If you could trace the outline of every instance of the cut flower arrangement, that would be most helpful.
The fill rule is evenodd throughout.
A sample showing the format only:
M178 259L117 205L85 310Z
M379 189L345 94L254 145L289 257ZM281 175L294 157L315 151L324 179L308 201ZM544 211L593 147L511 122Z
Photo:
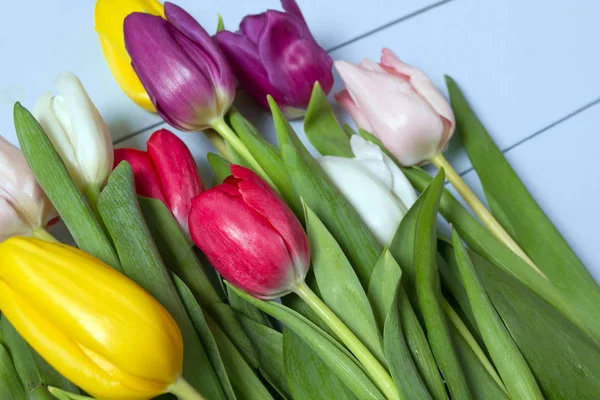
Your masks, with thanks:
M237 31L226 30L222 20L212 36L180 6L150 0L97 0L96 29L106 61L121 88L137 105L157 114L179 131L204 132L218 151L207 156L215 178L211 186L202 180L191 152L177 135L163 128L152 135L145 150L113 149L109 130L77 76L63 72L55 82L59 95L43 94L31 112L17 102L13 120L21 148L0 139L0 399L249 399L597 399L600 392L600 288L526 189L476 117L454 80L447 76L449 103L423 72L401 61L392 50L383 49L380 61L364 60L358 65L334 60L316 43L295 0L282 0L282 9L245 17ZM455 132L459 135L483 187L489 208L475 196L442 154ZM242 89L272 116L278 143L269 143L235 106L236 93ZM346 88L334 97L356 122L356 128L339 125L328 98L336 68ZM48 231L59 220L66 225L77 247L60 244ZM313 158L288 121L303 118L305 135L322 157ZM468 210L445 188L446 178L468 205ZM435 177L418 167L427 162L436 167Z

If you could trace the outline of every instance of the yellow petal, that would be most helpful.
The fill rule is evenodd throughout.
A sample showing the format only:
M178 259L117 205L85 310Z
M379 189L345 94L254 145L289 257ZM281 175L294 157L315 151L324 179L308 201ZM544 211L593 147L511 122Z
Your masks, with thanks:
M97 387L113 387L116 381L120 390L129 390L136 393L161 393L180 376L183 362L183 343L179 329L171 316L158 302L132 281L100 261L75 248L34 239L16 237L0 244L0 280L1 286L0 309L34 348L70 380L92 393L83 383L96 382ZM78 365L73 360L83 359L90 366L84 377L64 364L64 358L68 364Z
M123 22L126 16L134 12L141 12L164 17L164 9L162 4L156 0L97 0L95 10L95 28L98 34L103 54L115 78L123 91L137 104L146 110L155 112L155 108L139 79L131 66L131 60L125 48L123 29Z

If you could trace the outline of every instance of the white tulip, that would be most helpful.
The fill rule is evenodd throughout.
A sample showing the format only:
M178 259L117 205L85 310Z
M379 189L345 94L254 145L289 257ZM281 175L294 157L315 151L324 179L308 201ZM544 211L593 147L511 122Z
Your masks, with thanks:
M106 124L76 75L68 71L59 75L54 84L60 93L52 98L51 92L46 92L38 101L34 109L34 115L41 125L64 162L69 172L78 187L88 195L99 191L104 184L113 167L113 150L111 136Z
M401 220L417 199L417 193L403 173L389 157L376 145L365 140L358 135L354 135L351 139L351 145L355 158L349 158L330 156L321 157L318 161L320 165L331 180L357 211L381 245L386 245L391 242Z
M22 153L19 149L0 136L0 242L14 236L31 236L38 230L46 227L48 223L58 216L56 211L37 182Z

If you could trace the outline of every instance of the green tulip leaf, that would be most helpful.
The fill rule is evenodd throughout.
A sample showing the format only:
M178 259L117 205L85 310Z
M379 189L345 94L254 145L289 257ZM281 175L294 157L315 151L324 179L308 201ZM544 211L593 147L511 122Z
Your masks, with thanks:
M309 346L338 378L360 399L384 399L382 394L368 377L363 369L349 352L333 338L300 314L276 302L259 300L246 293L232 287L236 293L266 313L282 322L286 328L291 330L302 339L303 343ZM284 360L286 350L284 345Z
M5 399L22 399L26 398L24 389L11 357L4 345L0 344L0 398Z
M397 285L401 278L402 272L398 264L386 246L383 251L375 266L369 282L367 294L377 321L380 327L384 327L387 315L390 310L390 306L394 303L394 299Z
M347 386L335 375L331 371L327 364L313 351L306 351L303 346L304 342L303 339L288 328L284 328L283 336L284 362L285 375L291 392L294 399L329 400L333 399L340 400L355 400L356 398Z
M259 363L259 370L264 378L275 388L280 395L286 399L292 399L291 394L286 379L284 365L283 334L276 330L259 322L252 318L241 315L239 317L245 331L255 346Z
M312 268L317 284L320 289L320 296L329 307L360 340L381 363L385 363L382 344L382 337L376 322L373 310L358 278L340 247L328 230L315 214L307 205L303 203L306 217L306 228L311 252Z
M346 133L337 120L327 96L317 81L314 86L304 122L304 130L308 139L313 146L323 155L347 157L353 157L353 153Z
M415 230L414 249L414 260L416 271L416 289L419 307L423 317L427 335L432 351L452 397L459 399L467 399L471 398L469 389L457 355L453 345L445 315L442 306L442 296L436 260L437 251L436 226L438 207L443 188L445 177L443 170L441 170L422 194L423 201L420 207Z
M24 155L40 185L58 212L79 248L110 265L117 270L122 271L116 252L85 198L76 186L65 165L41 126L29 111L17 102L14 108L14 120L16 132Z
M255 158L277 187L287 204L298 214L301 210L300 204L294 193L294 191L284 163L276 147L267 141L253 125L236 109L232 107L228 114L229 121L233 128L244 144Z
M525 399L543 399L542 394L527 363L517 347L496 311L483 286L457 232L453 230L453 244L460 277L467 294L477 325L487 348L500 374L509 394L512 398Z
M183 335L185 353L183 373L184 378L205 396L213 399L222 399L226 398L219 380L199 339L184 306L179 297L169 272L163 263L159 252L142 215L135 190L133 173L129 164L123 160L109 176L107 185L100 195L98 203L98 209L115 245L123 267L124 274L134 281L161 303L176 321Z
M297 197L303 199L324 224L337 241L359 277L363 288L367 288L372 270L381 252L381 247L376 240L357 212L334 185L330 181L318 164L299 139L286 118L273 99L269 98L282 158Z
M384 329L384 349L392 377L403 399L432 399L424 382L414 362L401 326L399 295L403 290L399 279L397 279L397 285L389 306Z
M555 286L572 305L572 310L599 342L600 339L600 288L586 268L535 200L509 164L501 151L494 142L471 108L458 86L451 77L446 77L452 107L456 116L458 131L473 166L481 181L488 202L494 215Z
M270 321L268 316L257 308L237 295L237 294L228 287L226 287L229 303L234 310L238 313L238 317L240 316L244 316L255 321L256 322L267 327L272 327L271 321Z
M231 163L221 156L217 154L208 152L207 159L209 164L215 175L215 185L220 184L229 176L231 175L230 167Z

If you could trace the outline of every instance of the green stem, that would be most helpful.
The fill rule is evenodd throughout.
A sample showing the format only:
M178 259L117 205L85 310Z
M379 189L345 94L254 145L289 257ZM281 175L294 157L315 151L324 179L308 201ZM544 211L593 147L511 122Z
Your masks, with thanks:
M545 275L521 248L490 212L473 192L443 155L442 153L438 153L429 160L439 169L444 169L446 176L449 181L456 189L461 196L467 203L491 233L512 251L526 262L537 272L546 279Z
M508 396L508 393L500 377L495 369L474 337L464 323L460 317L444 297L442 304L448 319L467 343L481 363L484 368L498 385L503 392Z
M296 287L294 291L335 333L365 368L366 372L389 400L399 400L400 397L391 377L387 371L364 345L318 296L307 286L305 282L300 282Z
M270 178L241 140L223 118L215 120L212 124L212 128L218 132L249 164L261 177L266 182L275 190L278 191L278 189Z
M205 400L205 398L197 391L186 381L181 377L175 382L175 383L168 388L168 392L176 396L181 400Z
M56 238L45 229L41 227L37 227L39 228L34 229L32 233L35 238L39 239L44 240L51 243L61 243Z

